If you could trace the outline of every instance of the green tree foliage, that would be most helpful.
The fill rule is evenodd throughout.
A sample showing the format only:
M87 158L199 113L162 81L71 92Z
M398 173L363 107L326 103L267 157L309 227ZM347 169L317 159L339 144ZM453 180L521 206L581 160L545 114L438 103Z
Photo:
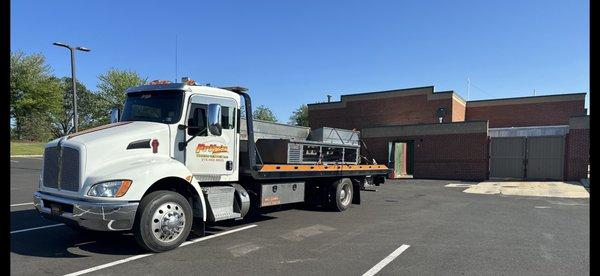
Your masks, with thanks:
M77 99L79 122L79 129L82 130L104 124L108 123L108 115L105 111L106 102L98 95L89 90L81 83L77 81ZM60 137L69 134L74 130L73 121L74 114L73 109L73 105L72 82L70 76L55 80L59 83L62 100L62 108L58 111L53 113L51 118L53 123L51 125L52 133L55 137Z
M39 141L44 141L71 133L74 129L73 120L72 84L70 77L58 78L53 76L50 66L46 64L45 56L38 54L27 55L20 51L10 53L10 90L11 102L10 106L11 126L11 139ZM140 77L136 72L125 70L111 69L107 72L99 76L98 92L94 93L88 89L81 83L77 82L77 98L79 121L79 129L82 130L104 124L109 123L109 110L114 107L122 108L126 96L124 92L128 87L144 84L147 79Z
M97 86L98 90L98 95L105 100L107 113L112 108L116 107L122 109L126 96L124 92L127 88L144 84L148 79L140 77L136 72L127 70L121 70L113 68L98 77L100 82Z
M262 105L260 105L254 110L253 111L253 118L255 119L273 122L277 122L277 119L269 108Z
M246 117L246 113L245 104L241 103L243 104L240 107L240 117L245 119Z
M308 115L308 109L307 105L303 104L297 109L296 109L290 117L289 124L308 127L309 126Z
M46 63L45 57L40 54L27 55L20 51L10 53L10 94L11 98L10 111L10 115L14 122L14 131L17 139L36 140L46 140L51 138L49 119L52 113L60 110L62 101L59 84L51 75L51 69Z

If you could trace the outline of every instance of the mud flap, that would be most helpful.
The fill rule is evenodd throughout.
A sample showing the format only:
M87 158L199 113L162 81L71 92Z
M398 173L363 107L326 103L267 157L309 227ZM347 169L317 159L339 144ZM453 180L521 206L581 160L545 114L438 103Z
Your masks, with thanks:
M204 222L202 217L198 217L194 216L193 221L191 232L192 230L193 234L199 237L204 237L205 235L205 222Z

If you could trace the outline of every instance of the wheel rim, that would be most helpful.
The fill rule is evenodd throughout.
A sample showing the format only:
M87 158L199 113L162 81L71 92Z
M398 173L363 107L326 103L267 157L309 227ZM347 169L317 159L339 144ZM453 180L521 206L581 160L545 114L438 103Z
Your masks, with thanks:
M348 205L350 202L352 196L352 192L350 189L350 185L346 185L348 184L344 185L343 185L341 190L340 191L340 200L343 205Z
M181 234L185 226L185 214L182 207L178 204L173 202L168 202L159 206L153 214L151 226L154 237L160 241L165 242L169 242L178 238Z

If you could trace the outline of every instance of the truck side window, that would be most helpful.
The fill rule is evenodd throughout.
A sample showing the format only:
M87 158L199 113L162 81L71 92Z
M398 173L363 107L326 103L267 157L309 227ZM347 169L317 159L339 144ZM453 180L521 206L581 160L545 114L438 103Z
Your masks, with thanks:
M233 129L235 126L235 111L236 109L232 107L222 106L221 114L221 118L222 128L225 129Z
M197 126L197 128L188 128L188 135L207 136L207 119L206 114L207 106L199 104L191 104L191 111L190 118L188 118L188 126Z

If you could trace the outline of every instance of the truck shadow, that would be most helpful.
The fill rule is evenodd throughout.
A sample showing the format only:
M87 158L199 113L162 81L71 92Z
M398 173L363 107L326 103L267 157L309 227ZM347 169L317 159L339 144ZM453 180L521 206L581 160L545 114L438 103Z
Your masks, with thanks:
M125 232L118 233L112 232L84 233L73 230L65 225L51 227L10 234L10 240L11 252L19 255L52 258L84 258L99 254L108 255L135 255L149 253L136 244L133 234ZM48 225L53 225L58 223L43 219L35 210L29 210L11 211L11 231L21 230ZM236 227L277 218L264 214L259 215L245 220L219 222L214 224L207 225L205 229L206 235L212 235ZM194 234L190 234L188 240L198 238Z

